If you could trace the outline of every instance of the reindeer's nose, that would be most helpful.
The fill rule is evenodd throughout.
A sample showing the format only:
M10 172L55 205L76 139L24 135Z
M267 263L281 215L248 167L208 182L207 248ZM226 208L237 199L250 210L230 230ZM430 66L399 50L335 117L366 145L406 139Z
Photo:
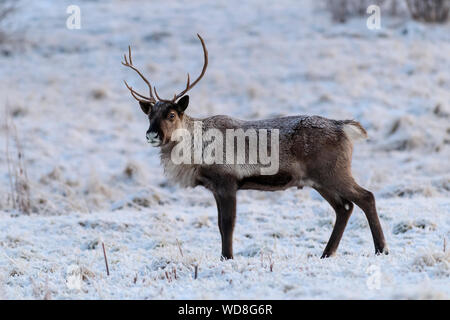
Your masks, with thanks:
M150 141L156 138L157 137L157 133L148 131L146 134L146 137L148 141Z
M146 131L148 132L146 134L147 142L153 144L156 142L158 142L159 145L159 143L158 134L155 132Z

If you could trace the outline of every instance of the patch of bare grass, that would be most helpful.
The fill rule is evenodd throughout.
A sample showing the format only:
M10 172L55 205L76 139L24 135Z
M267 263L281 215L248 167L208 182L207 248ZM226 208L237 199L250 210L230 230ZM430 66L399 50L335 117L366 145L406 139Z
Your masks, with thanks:
M7 107L5 113L6 150L5 154L9 179L10 191L8 199L13 210L17 211L24 214L31 214L30 185L27 173L26 163L23 148L15 125L9 114Z

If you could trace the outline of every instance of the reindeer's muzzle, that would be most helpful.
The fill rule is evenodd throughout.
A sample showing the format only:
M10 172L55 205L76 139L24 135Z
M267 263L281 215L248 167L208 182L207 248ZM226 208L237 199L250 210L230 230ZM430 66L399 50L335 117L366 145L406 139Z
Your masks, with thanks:
M151 144L152 146L157 147L161 145L161 141L157 133L155 132L146 131L148 132L146 134L147 142Z

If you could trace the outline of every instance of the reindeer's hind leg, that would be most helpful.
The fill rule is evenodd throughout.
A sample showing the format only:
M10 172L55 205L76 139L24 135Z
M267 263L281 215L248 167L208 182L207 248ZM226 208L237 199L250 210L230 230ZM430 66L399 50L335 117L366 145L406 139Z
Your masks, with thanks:
M325 190L326 189L317 188L316 189L328 203L332 206L335 211L336 215L336 219L331 236L321 257L321 258L325 258L334 255L337 249L348 221L353 210L353 203L343 198L336 193Z
M375 253L378 254L385 253L383 254L388 254L388 250L379 218L377 213L374 195L369 191L361 187L355 183L343 193L348 197L348 199L353 202L363 210L365 214L369 224L373 239L375 248Z
M336 212L336 222L330 239L322 257L326 257L334 253L342 236L343 231L350 216L351 212L346 212L345 207L352 208L351 203L355 204L363 210L368 221L373 238L376 254L384 253L389 254L381 225L378 216L375 203L375 199L372 193L358 185L354 180L348 165L347 170L343 164L339 171L332 170L321 172L321 175L317 177L317 185L316 190L329 202Z

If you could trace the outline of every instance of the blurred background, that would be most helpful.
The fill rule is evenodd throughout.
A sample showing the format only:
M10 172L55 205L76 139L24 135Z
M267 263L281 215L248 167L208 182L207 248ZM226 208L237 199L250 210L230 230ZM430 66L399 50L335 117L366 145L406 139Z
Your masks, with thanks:
M176 218L180 216L196 227L206 225L217 238L213 198L204 189L182 190L168 183L159 162L158 150L149 146L144 138L149 122L123 84L124 79L140 92L147 92L145 85L136 74L121 65L123 54L132 46L134 64L144 72L165 98L184 88L187 71L194 78L200 71L203 63L202 50L196 34L204 37L209 53L209 66L203 79L190 93L190 105L186 113L196 117L224 114L243 119L259 119L296 114L319 115L336 119L356 119L368 130L370 140L355 145L353 170L360 184L373 191L379 201L395 199L410 206L407 211L430 206L448 223L449 204L437 205L435 199L448 199L450 192L450 40L449 1L385 0L259 1L156 1L123 0L109 1L84 0L72 1L10 1L0 0L0 151L0 210L5 217L26 215L53 216L129 210L169 216L163 223L183 228ZM290 190L285 192L266 193L248 192L240 194L244 212L252 212L248 207L255 199L284 212L286 204L305 203L310 210L319 205L332 226L333 214L313 191ZM372 30L367 27L367 8L372 3L381 7L381 28ZM71 4L80 8L80 29L71 29L66 26L72 13L66 11ZM393 215L381 213L389 231L404 226ZM364 248L370 249L370 235L366 229ZM435 241L440 243L449 230L441 230ZM330 229L325 229L322 241L326 240ZM415 225L407 221L405 229ZM315 249L319 255L321 243Z
M72 1L4 1L0 3L1 102L4 108L1 135L6 136L5 120L10 120L9 151L1 154L1 209L8 211L18 206L9 181L12 172L12 184L24 184L30 203L27 212L50 213L107 208L115 201L145 186L166 184L158 163L157 150L146 145L144 135L149 123L123 85L124 78L142 92L147 92L145 85L135 74L120 64L128 45L132 45L135 64L141 67L166 98L183 87L187 71L194 75L199 73L202 63L202 50L195 33L204 36L210 55L210 63L206 76L191 94L190 114L198 117L222 114L248 119L255 119L294 114L315 114L338 119L357 119L369 130L370 143L356 148L355 157L368 159L354 162L367 186L393 196L419 193L424 195L449 194L449 173L450 30L448 22L448 1L369 1L361 0L313 1L223 2L193 1L77 1L80 11L80 29L67 29L66 22L71 14L65 12ZM381 30L368 30L366 9L371 2L381 5ZM19 161L28 174L27 183L11 169L16 165L15 134L20 141L24 158ZM427 7L427 2L439 5Z

